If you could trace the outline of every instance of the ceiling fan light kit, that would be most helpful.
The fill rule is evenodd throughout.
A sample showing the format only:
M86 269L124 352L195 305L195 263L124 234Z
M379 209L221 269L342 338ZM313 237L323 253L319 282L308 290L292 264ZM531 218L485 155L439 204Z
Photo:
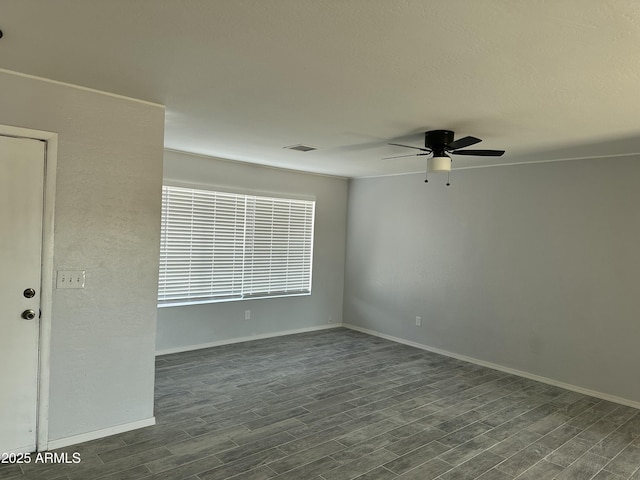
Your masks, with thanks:
M451 158L446 155L443 156L435 156L428 160L428 168L429 172L439 173L442 172L451 172Z
M427 160L427 172L442 173L451 173L451 168L452 160L449 154L469 155L478 156L501 156L506 152L503 150L460 150L466 147L477 144L483 140L470 136L464 137L454 141L454 132L449 130L434 130L425 132L425 148L416 147L412 146L392 143L390 145L398 146L420 150L415 156L429 155L434 154L431 158ZM448 175L447 186L451 185L450 184ZM397 157L388 157L391 158L399 158Z

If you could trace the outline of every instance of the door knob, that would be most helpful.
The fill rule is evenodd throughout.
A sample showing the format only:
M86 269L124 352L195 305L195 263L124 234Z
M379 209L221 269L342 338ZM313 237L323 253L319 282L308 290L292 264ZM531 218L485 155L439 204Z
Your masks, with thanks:
M30 309L23 311L22 316L22 318L28 320L32 320L36 317L36 313L34 310Z
M26 288L23 293L24 297L28 298L32 298L34 297L36 293L34 289L32 288Z

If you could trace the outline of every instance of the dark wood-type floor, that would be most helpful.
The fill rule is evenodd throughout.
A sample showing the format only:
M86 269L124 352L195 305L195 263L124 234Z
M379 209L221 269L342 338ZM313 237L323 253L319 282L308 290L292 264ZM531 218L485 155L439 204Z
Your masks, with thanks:
M596 479L601 480L640 479L640 411L635 409L459 361L345 329L338 329L262 340L160 357L157 362L156 426L66 448L58 452L80 452L83 461L77 465L0 465L0 479L114 480L141 479L187 480L259 479L294 480L428 480Z

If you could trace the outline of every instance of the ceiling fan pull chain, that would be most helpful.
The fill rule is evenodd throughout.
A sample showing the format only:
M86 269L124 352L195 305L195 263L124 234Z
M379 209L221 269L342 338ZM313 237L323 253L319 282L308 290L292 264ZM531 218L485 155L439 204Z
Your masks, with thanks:
M447 172L447 181L446 186L450 186L450 172Z
M429 162L428 158L426 161L427 165L425 175L425 183L428 183L428 160Z

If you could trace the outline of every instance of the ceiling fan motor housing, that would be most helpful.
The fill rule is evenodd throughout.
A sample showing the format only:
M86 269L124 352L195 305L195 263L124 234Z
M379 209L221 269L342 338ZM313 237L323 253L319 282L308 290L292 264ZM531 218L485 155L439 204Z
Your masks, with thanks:
M434 149L434 147L443 147L454 141L454 132L447 130L433 130L425 133L425 147L430 149Z

